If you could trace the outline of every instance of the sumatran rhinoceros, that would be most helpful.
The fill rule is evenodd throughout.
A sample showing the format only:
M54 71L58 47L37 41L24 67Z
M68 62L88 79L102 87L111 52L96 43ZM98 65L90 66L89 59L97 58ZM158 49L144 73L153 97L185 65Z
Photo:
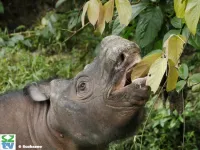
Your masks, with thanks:
M42 146L42 150L104 150L109 142L133 135L143 119L144 113L144 106L148 97L148 87L145 86L146 78L140 78L131 82L130 76L134 65L140 61L140 49L135 43L116 36L108 36L101 41L99 54L90 65L89 64L79 73L72 79L68 80L62 79L56 79L49 82L35 83L25 87L23 90L6 94L0 96L0 134L16 134L16 144L18 150L24 146Z

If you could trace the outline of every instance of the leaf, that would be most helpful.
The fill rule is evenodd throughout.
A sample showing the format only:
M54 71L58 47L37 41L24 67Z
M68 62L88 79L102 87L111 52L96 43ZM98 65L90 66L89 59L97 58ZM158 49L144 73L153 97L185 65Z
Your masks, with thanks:
M178 71L176 67L175 66L175 65L173 61L169 59L168 61L169 71L168 75L167 76L167 89L166 87L167 92L174 90L176 88L176 84L178 79Z
M176 13L176 16L179 18L184 18L185 13L185 9L187 0L174 0L174 9Z
M176 16L171 19L171 23L173 26L173 27L181 29L182 27L182 19L178 18Z
M66 0L58 0L56 3L55 8L57 8L62 5L65 1L68 1Z
M160 31L162 23L163 23L163 15L161 10L160 7L156 6L158 7L153 7L146 10L144 13L140 14L140 16L139 20L137 24L136 31L136 40L140 47L143 48L148 45L152 42L154 41L154 40L157 36L159 31Z
M148 74L146 85L150 86L151 87L151 91L153 91L155 93L157 90L159 86L165 72L166 72L167 66L167 58L161 58L157 59L151 66Z
M99 17L100 5L98 1L99 0L90 0L88 6L87 14L88 16L89 22L94 26L96 23Z
M195 73L197 74L194 74L188 78L188 85L191 86L196 85L194 84L199 84L200 82L200 73Z
M97 32L100 32L102 34L105 28L105 13L104 15L105 10L101 3L100 2L100 7L98 8L100 8L98 21L97 24L97 30L96 28Z
M163 42L164 44L165 42L172 34L175 34L179 35L181 31L182 30L170 30L164 35Z
M114 0L110 0L104 4L105 18L105 20L107 23L111 21L113 16L114 4Z
M186 83L186 81L184 80L179 80L181 81L177 82L176 87L176 91L179 93L184 87Z
M197 27L197 31L194 37L194 35L191 35L188 41L188 43L194 47L198 50L200 50L200 24L198 24Z
M181 64L181 66L179 68L179 76L183 79L187 79L189 71L188 73L188 66L185 64Z
M4 8L2 2L0 0L0 14L4 13Z
M112 35L119 35L126 26L122 24L120 24L118 16L114 21L112 29Z
M132 15L131 20L132 20L140 14L148 5L147 3L142 3L141 1L141 3L134 5L132 5ZM119 35L126 26L122 24L120 24L119 19L119 17L117 17L114 21L114 23L112 29L112 34L115 35Z
M160 57L161 57L162 53L162 51L160 50L156 50L158 51L153 52L150 54L149 54L145 57L133 68L133 73L132 71L131 78L132 80L136 79L140 77L143 77L147 75L150 68L153 63Z
M183 50L183 46L185 42L186 42L184 37L180 35L171 35L165 42L163 46L165 48L166 52L167 58L172 60L175 64L175 66L178 62Z
M200 84L196 84L198 85L194 85L192 88L192 92L200 92Z
M200 0L188 0L188 1L185 12L185 19L187 26L192 34L194 35L196 34L196 30L197 26L200 16Z
M182 35L187 39L190 37L190 33L188 28L187 27L186 25L182 30ZM188 42L189 42L189 41L188 40Z
M84 26L85 22L85 15L88 8L89 2L90 1L86 2L83 8L83 11L81 16L82 28Z
M115 0L116 7L118 12L119 18L120 23L126 25L126 27L129 23L131 19L132 12L132 8L130 3L129 0Z

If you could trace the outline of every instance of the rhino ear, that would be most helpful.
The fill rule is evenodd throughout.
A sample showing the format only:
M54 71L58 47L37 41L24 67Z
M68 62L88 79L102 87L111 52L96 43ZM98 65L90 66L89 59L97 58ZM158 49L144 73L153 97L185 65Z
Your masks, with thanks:
M33 84L27 87L26 86L26 91L31 98L35 101L42 101L49 100L50 96L50 84L48 83L44 83L40 84Z

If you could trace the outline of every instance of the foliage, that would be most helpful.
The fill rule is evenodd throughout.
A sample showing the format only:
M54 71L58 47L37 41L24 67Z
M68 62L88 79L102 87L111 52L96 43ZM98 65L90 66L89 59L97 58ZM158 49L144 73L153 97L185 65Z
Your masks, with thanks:
M53 77L55 78L57 77L70 78L77 74L90 60L91 56L92 53L87 51L83 52L79 50L75 49L71 50L73 51L67 55L58 54L53 56L47 57L43 56L38 53L32 53L24 51L25 50L19 51L14 51L11 49L3 49L0 53L0 70L1 74L0 79L0 93L4 93L5 91L24 88L23 87L31 82L35 82L44 79L42 80L48 79ZM83 57L87 57L89 58L85 60L81 60L84 58Z
M184 114L185 118L184 118L175 111L171 114L169 110L163 108L162 106L159 102L156 106L157 108L150 114L150 118L147 123L145 127L144 133L140 130L135 137L127 139L122 143L121 142L117 142L113 144L110 146L110 150L137 150L141 148L142 150L146 149L155 150L175 150L173 149L179 150L184 149L189 150L193 149L194 150L200 149L198 147L198 142L200 138L198 135L200 131L194 131L196 130L196 126L195 126L199 121L200 120L196 118L200 113L200 104L199 99L200 101L200 94L196 99L195 103L188 102L185 108ZM182 142L183 136L183 134L185 139L184 146ZM184 131L183 121L186 125L186 129ZM152 102L148 103L148 109L152 103L151 103Z
M168 66L164 63L164 69L169 75L167 82L174 83L167 87L171 90L176 86L176 90L182 95L186 92L187 96L185 103L186 105L183 115L179 115L176 111L170 113L170 109L164 109L156 97L151 100L147 106L147 112L148 116L136 136L130 138L124 141L119 141L110 145L110 150L152 149L152 150L161 149L171 150L178 149L200 149L199 142L200 138L199 134L200 97L199 93L200 89L200 76L198 72L200 71L200 24L196 23L199 15L199 11L192 11L199 7L198 0L174 0L174 2L169 0L140 0L137 2L133 1L123 1L122 6L119 0L91 0L83 6L83 13L76 7L63 13L56 13L54 10L49 12L38 21L31 29L21 25L12 32L5 28L0 29L0 70L1 74L0 81L0 93L14 89L19 89L23 87L28 83L52 77L60 77L69 78L73 76L87 64L92 60L96 52L95 47L104 36L112 34L119 35L130 40L135 41L141 48L141 52L143 56L149 53L141 62L139 68L143 68L133 77L145 76L148 72L155 60L162 56L165 61L167 57ZM185 36L187 45L178 44L172 40L171 42L169 37L174 37L176 42L181 36ZM180 47L174 51L179 52L169 57L166 49L172 50L170 46L176 44ZM90 22L95 26L95 32L92 26L84 22L83 27L81 24L85 18L86 12ZM58 0L56 6L59 9L67 0ZM95 15L91 13L94 7L89 7L89 3L97 8ZM127 16L123 17L124 9L127 9ZM178 62L182 49L184 51L179 62ZM0 2L0 14L2 11L3 6ZM102 35L96 34L96 31L102 33ZM132 8L130 18L130 5ZM177 79L173 77L178 75ZM164 54L167 56L165 59Z

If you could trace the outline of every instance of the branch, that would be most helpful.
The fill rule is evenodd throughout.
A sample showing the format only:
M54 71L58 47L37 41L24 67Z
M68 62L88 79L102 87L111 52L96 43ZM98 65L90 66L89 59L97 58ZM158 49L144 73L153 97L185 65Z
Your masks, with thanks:
M74 31L74 33L66 39L62 42L64 43L66 42L73 37L75 35L85 28L85 27L89 25L89 22L87 23L81 28L76 31Z
M131 5L135 5L141 2L141 0L136 1L138 2L131 2Z

